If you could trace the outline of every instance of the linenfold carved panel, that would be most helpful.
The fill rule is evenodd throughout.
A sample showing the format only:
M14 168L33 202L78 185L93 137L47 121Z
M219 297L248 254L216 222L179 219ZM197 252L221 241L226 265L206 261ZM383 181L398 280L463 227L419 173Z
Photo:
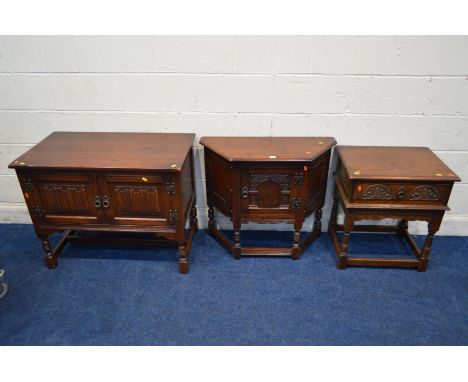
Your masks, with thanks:
M160 188L156 186L135 184L119 184L111 186L116 193L116 203L119 213L123 215L128 215L135 216L133 215L150 216L159 215L161 211L159 190Z
M39 184L40 196L45 210L49 213L88 213L90 209L88 194L88 185L83 183L69 183L47 182L40 182Z

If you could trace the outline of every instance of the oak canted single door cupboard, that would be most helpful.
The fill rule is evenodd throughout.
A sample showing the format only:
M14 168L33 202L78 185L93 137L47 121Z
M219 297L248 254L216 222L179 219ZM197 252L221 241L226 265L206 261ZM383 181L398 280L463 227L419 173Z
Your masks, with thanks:
M92 231L143 232L155 234L150 243L178 245L180 273L188 273L188 256L192 240L197 228L197 224L192 145L195 134L130 133L81 132L54 132L9 165L16 170L22 191L38 237L42 242L47 267L56 268L57 258L68 241L91 241L96 239L77 232ZM48 239L52 233L66 231L58 245L53 250ZM185 223L189 216L191 223L188 238L185 231ZM124 242L132 242L132 239L120 239Z
M321 218L326 189L331 149L336 143L335 138L325 137L203 137L200 142L204 147L206 178L207 200L209 211L209 232L232 253L235 258L257 255L268 256L290 256L294 259L299 259L301 252L321 233ZM294 224L294 233L291 248L263 248L241 247L241 224L249 222L270 223L286 222ZM214 216L214 208L230 218L233 224L233 241L229 239L216 228ZM300 243L300 232L305 218L315 212L314 230Z

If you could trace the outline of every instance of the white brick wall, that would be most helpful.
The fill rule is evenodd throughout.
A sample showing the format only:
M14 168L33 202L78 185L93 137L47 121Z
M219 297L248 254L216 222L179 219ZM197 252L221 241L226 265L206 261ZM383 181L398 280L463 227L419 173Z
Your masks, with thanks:
M6 169L9 162L54 130L113 131L196 132L197 165L196 172L201 223L206 223L203 154L197 140L204 135L332 135L342 144L397 145L417 145L431 147L463 180L454 187L450 203L452 211L447 215L440 234L468 234L468 37L460 36L379 36L106 36L1 36L0 45L0 222L21 222L30 221L13 171ZM413 232L424 232L423 224L414 224ZM330 201L328 196L324 216L328 220ZM274 225L273 229L290 229L284 225ZM220 219L222 226L227 224L226 219ZM309 220L304 228L311 228Z

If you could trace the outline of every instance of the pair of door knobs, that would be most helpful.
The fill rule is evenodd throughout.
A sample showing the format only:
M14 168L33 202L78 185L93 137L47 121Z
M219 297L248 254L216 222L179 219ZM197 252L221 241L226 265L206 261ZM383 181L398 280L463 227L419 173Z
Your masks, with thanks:
M96 195L94 197L94 205L96 208L100 208L102 204L103 208L107 208L110 206L110 202L108 197L109 196L105 195L101 198L100 196Z

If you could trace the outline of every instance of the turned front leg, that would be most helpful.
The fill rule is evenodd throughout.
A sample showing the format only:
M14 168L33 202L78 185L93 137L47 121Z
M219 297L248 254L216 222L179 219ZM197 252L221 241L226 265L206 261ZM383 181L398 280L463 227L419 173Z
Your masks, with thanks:
M314 230L321 232L322 226L321 220L322 216L322 208L318 208L315 213Z
M215 223L214 208L211 206L209 206L208 211L208 215L209 219L208 221L208 225L210 229L214 229L215 227Z
M328 232L331 232L331 230L335 230L336 225L337 221L338 205L338 200L337 187L335 184L333 192L333 205L328 227Z
M192 227L194 227L196 233L198 230L198 226L197 209L195 204L194 204L191 209L191 218L190 223Z
M424 272L426 270L429 260L429 256L432 244L433 238L438 229L438 226L432 222L429 222L428 225L428 235L427 235L423 246L421 250L421 259L417 269L419 273L420 272Z
M241 257L241 235L240 231L241 225L239 224L234 224L233 228L234 228L233 236L234 242L233 251L233 255L235 259L240 259Z
M398 227L398 231L397 232L399 236L403 237L406 230L408 230L408 220L402 219Z
M297 260L299 259L301 254L300 241L300 236L301 236L300 232L300 228L298 229L295 228L295 230L293 236L293 243L292 252L291 256L293 260Z
M189 273L189 268L187 255L186 248L186 244L185 242L183 243L179 243L178 247L179 263L179 267L180 273L185 274Z
M343 240L340 249L339 257L337 267L339 269L345 269L346 267L348 256L349 244L350 236L353 225L353 217L349 214L345 213L343 235Z
M57 258L54 253L51 247L49 240L46 238L41 238L42 244L43 249L46 254L44 258L46 265L49 269L53 269L57 267L58 263Z

